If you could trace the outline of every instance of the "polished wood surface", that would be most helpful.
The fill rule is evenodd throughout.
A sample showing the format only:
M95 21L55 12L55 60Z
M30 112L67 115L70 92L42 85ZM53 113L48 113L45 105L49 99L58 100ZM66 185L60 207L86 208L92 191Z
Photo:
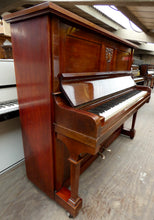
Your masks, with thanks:
M144 77L146 85L148 86L149 85L152 89L154 85L154 65L147 64L143 64L141 65L140 66L140 72L143 77Z
M51 68L48 64L50 60L50 44L48 32L47 32L50 28L50 22L47 16L43 16L43 17L31 20L33 21L27 20L17 24L15 23L12 24L12 40L14 53L13 53L15 65L16 78L20 115L25 155L25 159L28 178L38 186L42 190L46 192L50 197L54 198L54 182L52 148L52 127L50 126L53 120L53 113L52 108L53 108L50 94L51 88Z
M110 143L122 133L123 134L128 136L133 140L135 133L135 122L138 109L147 102L149 101L150 97L150 90L148 87L134 86L131 89L135 89L140 90L147 91L147 94L138 100L132 107L126 108L119 112L113 117L106 121L105 121L103 117L87 112L87 106L80 108L73 108L69 106L67 101L63 98L63 94L59 94L55 95L55 126L55 131L57 135L57 139L62 146L65 145L70 153L70 157L71 167L73 166L73 172L70 176L70 180L73 180L76 178L76 181L72 183L71 181L71 191L73 191L73 201L76 201L76 209L78 206L78 201L81 201L78 195L78 182L79 174L78 170L79 162L81 167L85 164L81 162L82 158L88 157L84 154L95 155L101 152L108 147ZM62 187L64 183L63 181L67 181L67 177L64 175L64 171L62 169L63 180L58 177L56 179L57 185L54 187ZM133 116L132 124L130 129L126 130L123 125L127 119L132 116ZM90 103L89 108L98 104L107 101L103 99L98 102ZM112 98L110 95L109 99L114 99L117 94L112 93ZM65 207L63 199L61 199L61 203ZM73 216L74 216L72 209L69 209ZM57 155L55 155L55 160L57 160ZM122 94L121 90L118 94ZM129 91L130 87L126 90ZM64 169L68 169L65 166Z
M143 75L154 74L154 65L150 64L144 64L140 65L140 71L141 75Z
M95 158L117 138L124 129L123 124L130 116L134 115L132 127L127 133L128 136L132 137L134 129L135 119L135 115L137 111L144 103L149 101L150 97L150 89L145 87L136 87L130 76L130 70L132 62L133 49L135 45L117 37L105 30L51 3L46 3L6 16L5 19L11 23L13 50L19 102L20 110L20 115L23 137L27 175L30 180L50 197L54 199L75 217L82 206L82 199L78 196L79 180L80 174L92 163ZM133 89L144 90L148 91L147 95L143 97L131 107L120 112L115 116L106 121L101 117L86 110L91 107L115 98ZM70 91L67 86L72 86ZM70 185L71 189L66 189Z
M21 11L16 12L11 14L5 15L5 17L4 17L6 21L11 23L13 22L20 21L39 16L45 14L53 14L57 16L58 16L64 20L68 20L79 25L84 26L90 30L92 30L98 33L102 34L108 38L112 39L130 47L135 48L137 48L137 45L134 44L121 38L106 30L100 27L81 17L69 11L64 9L65 8L60 7L55 4L51 2L45 2L45 3L34 6L28 9L25 9Z
M146 64L142 64L144 65L140 65L140 75L143 75L144 76L148 74L148 65Z
M76 78L76 74L70 74L70 78L68 73L66 76L66 79L65 79L64 73L61 79L61 88L67 98L67 99L72 106L75 107L79 105L99 99L103 97L105 98L106 97L112 94L123 91L124 90L133 87L135 84L133 79L131 78L130 73L126 72L121 73L117 72L116 72L109 74L108 72L107 76L105 72L103 73L96 74L96 78L94 78L95 74L94 72L93 75L93 79L90 79L91 74L88 74L90 75L84 73L83 76L85 75L85 77L81 79L81 77ZM65 80L69 77L69 81Z

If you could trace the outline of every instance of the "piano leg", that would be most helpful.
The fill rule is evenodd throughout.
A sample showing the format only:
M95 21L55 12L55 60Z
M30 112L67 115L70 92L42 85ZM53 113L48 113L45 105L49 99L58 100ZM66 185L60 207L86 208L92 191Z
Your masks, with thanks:
M135 129L135 125L137 113L136 111L133 115L132 124L131 129L127 130L122 127L121 133L125 135L131 137L129 138L133 139L135 135L135 131L134 127Z
M78 153L75 153L74 150L72 152L72 148L76 147L76 149L80 149L79 148L78 146L74 146L76 145L75 141L60 134L58 134L57 137L60 140L66 145L69 151L70 155L69 159L68 159L70 163L70 179L71 191L68 189L64 187L62 187L62 189L55 194L55 200L70 213L71 216L75 217L78 213L82 206L82 200L78 195L79 182L80 172L80 164L82 160L79 156Z
M154 89L153 88L154 82L153 76L151 77L151 81L150 88Z
M80 160L78 161L73 159L73 156L75 155L70 155L69 162L70 160L70 175L71 179L70 177L71 187L71 196L68 201L71 205L75 207L76 205L80 200L80 198L78 196L79 181L80 171Z

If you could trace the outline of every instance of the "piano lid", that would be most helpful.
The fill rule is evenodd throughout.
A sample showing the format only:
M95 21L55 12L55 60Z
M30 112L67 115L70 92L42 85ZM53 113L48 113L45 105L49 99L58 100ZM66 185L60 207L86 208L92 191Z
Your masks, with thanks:
M51 13L57 15L62 18L68 20L73 21L73 22L89 29L93 30L98 33L102 34L107 37L122 43L129 46L133 48L138 48L138 46L132 43L117 36L101 27L100 27L81 17L59 6L49 1L38 5L36 5L27 9L26 9L16 12L6 15L4 15L4 20L7 22L13 23L14 22L23 20L31 18L37 16L41 14L46 14Z
M127 72L113 72L91 73L73 73L61 74L60 77L60 83L61 89L69 102L71 106L76 107L83 104L105 97L135 86L135 82L134 81L130 75L130 72L126 71Z

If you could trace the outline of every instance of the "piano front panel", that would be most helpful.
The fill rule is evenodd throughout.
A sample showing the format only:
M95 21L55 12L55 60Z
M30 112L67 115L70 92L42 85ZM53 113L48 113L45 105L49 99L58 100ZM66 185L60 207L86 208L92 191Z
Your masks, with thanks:
M61 21L59 27L60 25L59 31L61 39L60 43L62 46L61 52L60 57L61 55L61 61L63 64L61 71L61 72L65 72L69 73L74 72L85 72L89 71L91 72L95 71L99 71L101 50L101 37L100 37L93 33L73 24L67 24Z
M111 71L115 70L115 66L116 60L115 62L116 54L116 47L108 42L105 43L107 44L102 44L101 56L100 65L100 71Z
M71 36L67 36L66 39L66 43L65 47L67 50L65 49L65 61L66 59L65 68L65 72L72 72L72 70L76 70L76 72L85 72L90 71L90 72L99 70L99 60L101 49L101 44L100 44L93 42L88 41L84 39L79 38L75 38Z
M128 70L128 69L130 70L131 61L131 57L129 51L125 50L127 51L117 49L116 64L116 69L117 71L122 70ZM120 66L119 64L120 62Z
M132 49L125 45L119 43L113 40L110 40L103 36L80 26L72 23L68 21L66 23L58 18L53 16L51 24L51 28L53 33L52 39L53 53L54 64L53 62L54 78L54 84L53 82L54 92L59 91L59 84L57 80L58 73L73 73L89 72L112 71L121 70L123 71L131 69L132 55Z

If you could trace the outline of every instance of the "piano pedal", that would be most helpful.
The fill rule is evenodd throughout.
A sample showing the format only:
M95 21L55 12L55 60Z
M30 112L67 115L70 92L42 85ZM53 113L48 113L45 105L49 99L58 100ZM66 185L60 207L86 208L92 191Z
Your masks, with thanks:
M103 159L105 159L105 155L101 152L98 152L99 156Z

